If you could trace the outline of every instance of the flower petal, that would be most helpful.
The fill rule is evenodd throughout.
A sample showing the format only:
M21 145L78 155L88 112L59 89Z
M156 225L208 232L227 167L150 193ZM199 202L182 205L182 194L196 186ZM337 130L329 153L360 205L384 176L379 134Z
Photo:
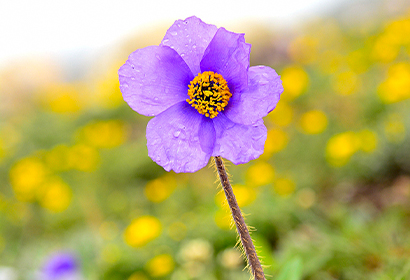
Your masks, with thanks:
M205 23L197 17L193 16L183 20L177 20L167 31L160 45L161 46L168 46L176 50L179 55L183 58L191 70L194 76L201 72L200 67L200 62L203 56L205 50L215 34L217 30L216 26Z
M264 145L267 135L267 130L262 119L253 125L246 125L235 123L226 117L224 113L220 113L217 117L213 119L216 135L216 141L212 156L221 156L229 160L235 164L242 164L259 157L264 152Z
M239 34L228 31L223 28L219 28L209 45L205 51L204 56L200 64L202 72L207 71L212 71L221 74L228 83L229 88L232 93L240 92L247 87L248 79L248 73L251 45L246 43L245 44L244 34Z
M186 102L181 102L169 108L148 122L146 135L147 139L148 155L157 163L162 166L167 171L173 170L176 172L194 172L202 168L207 165L213 149L213 144L215 141L213 126L208 124L206 118L200 114Z
M247 89L240 93L235 93L229 101L229 103L224 112L226 116L234 122L249 125L253 124L265 116L275 108L280 98L280 96L283 91L282 83L278 74L272 68L265 66L255 66L249 68L248 76L249 80Z
M178 55L176 51L168 47L152 46L137 50L131 54L126 62L119 70L119 74L120 88L124 99L132 109L143 115L152 116L157 115L173 105L186 99L187 97L188 84L194 77L183 59Z

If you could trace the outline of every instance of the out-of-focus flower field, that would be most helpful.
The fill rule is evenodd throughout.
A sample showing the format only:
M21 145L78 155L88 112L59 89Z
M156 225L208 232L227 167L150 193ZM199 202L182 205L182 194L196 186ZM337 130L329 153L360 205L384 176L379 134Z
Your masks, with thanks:
M80 67L73 61L27 60L2 70L0 79L0 280L45 279L51 259L57 254L69 254L77 261L65 266L65 276L72 272L76 279L138 280L157 279L186 280L249 279L240 250L233 248L237 240L221 190L215 182L217 178L213 165L191 174L167 173L147 156L145 128L149 118L133 112L123 100L119 89L117 69L135 49L159 43L167 28L163 28L134 38L111 53L102 55ZM236 196L249 224L257 229L252 234L270 279L283 280L312 279L410 279L410 12L404 10L393 16L347 19L325 18L314 20L298 31L274 32L264 27L246 26L246 38L252 44L251 65L268 65L276 69L282 78L285 91L277 107L264 121L269 130L264 154L258 159L239 167L228 163Z

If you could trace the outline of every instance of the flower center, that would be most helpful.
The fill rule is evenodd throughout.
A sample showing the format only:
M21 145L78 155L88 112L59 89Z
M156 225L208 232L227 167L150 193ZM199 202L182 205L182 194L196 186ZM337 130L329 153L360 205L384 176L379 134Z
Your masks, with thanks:
M229 90L226 80L220 74L210 71L206 71L198 74L190 83L188 91L189 98L185 100L200 113L208 117L213 118L217 116L219 112L223 111L227 105L229 100L232 95Z

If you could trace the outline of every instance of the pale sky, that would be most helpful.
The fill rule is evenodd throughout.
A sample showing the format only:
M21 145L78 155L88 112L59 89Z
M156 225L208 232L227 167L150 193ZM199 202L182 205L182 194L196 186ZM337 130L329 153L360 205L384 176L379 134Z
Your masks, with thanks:
M259 20L275 28L280 29L296 24L326 10L330 10L343 0L246 0L203 0L199 1L177 0L119 0L113 1L103 0L0 0L0 68L14 59L28 57L32 55L61 55L82 50L87 51L98 49L117 43L144 28L162 25L169 26L176 20L196 15L206 22L221 26L225 24L245 20Z

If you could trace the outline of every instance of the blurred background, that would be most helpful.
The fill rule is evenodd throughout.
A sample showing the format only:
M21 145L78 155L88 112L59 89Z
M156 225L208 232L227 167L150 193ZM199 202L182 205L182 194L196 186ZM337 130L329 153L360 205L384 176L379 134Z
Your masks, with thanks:
M244 32L247 42L252 44L251 65L269 65L281 75L285 90L276 109L264 119L269 132L264 154L258 159L243 165L228 164L236 196L250 226L257 228L252 234L263 262L268 279L282 280L383 279L410 279L410 2L402 0L330 1L321 0L276 2L272 1L213 1L197 4L182 0L165 2L154 1L52 1L3 1L0 13L0 203L0 280L35 279L121 279L136 280L159 279L186 280L249 279L240 250L234 248L237 238L212 165L192 174L167 173L147 156L145 128L150 118L139 115L128 107L120 94L117 71L133 50L151 45L157 45L173 22L195 14L206 22L237 32Z

